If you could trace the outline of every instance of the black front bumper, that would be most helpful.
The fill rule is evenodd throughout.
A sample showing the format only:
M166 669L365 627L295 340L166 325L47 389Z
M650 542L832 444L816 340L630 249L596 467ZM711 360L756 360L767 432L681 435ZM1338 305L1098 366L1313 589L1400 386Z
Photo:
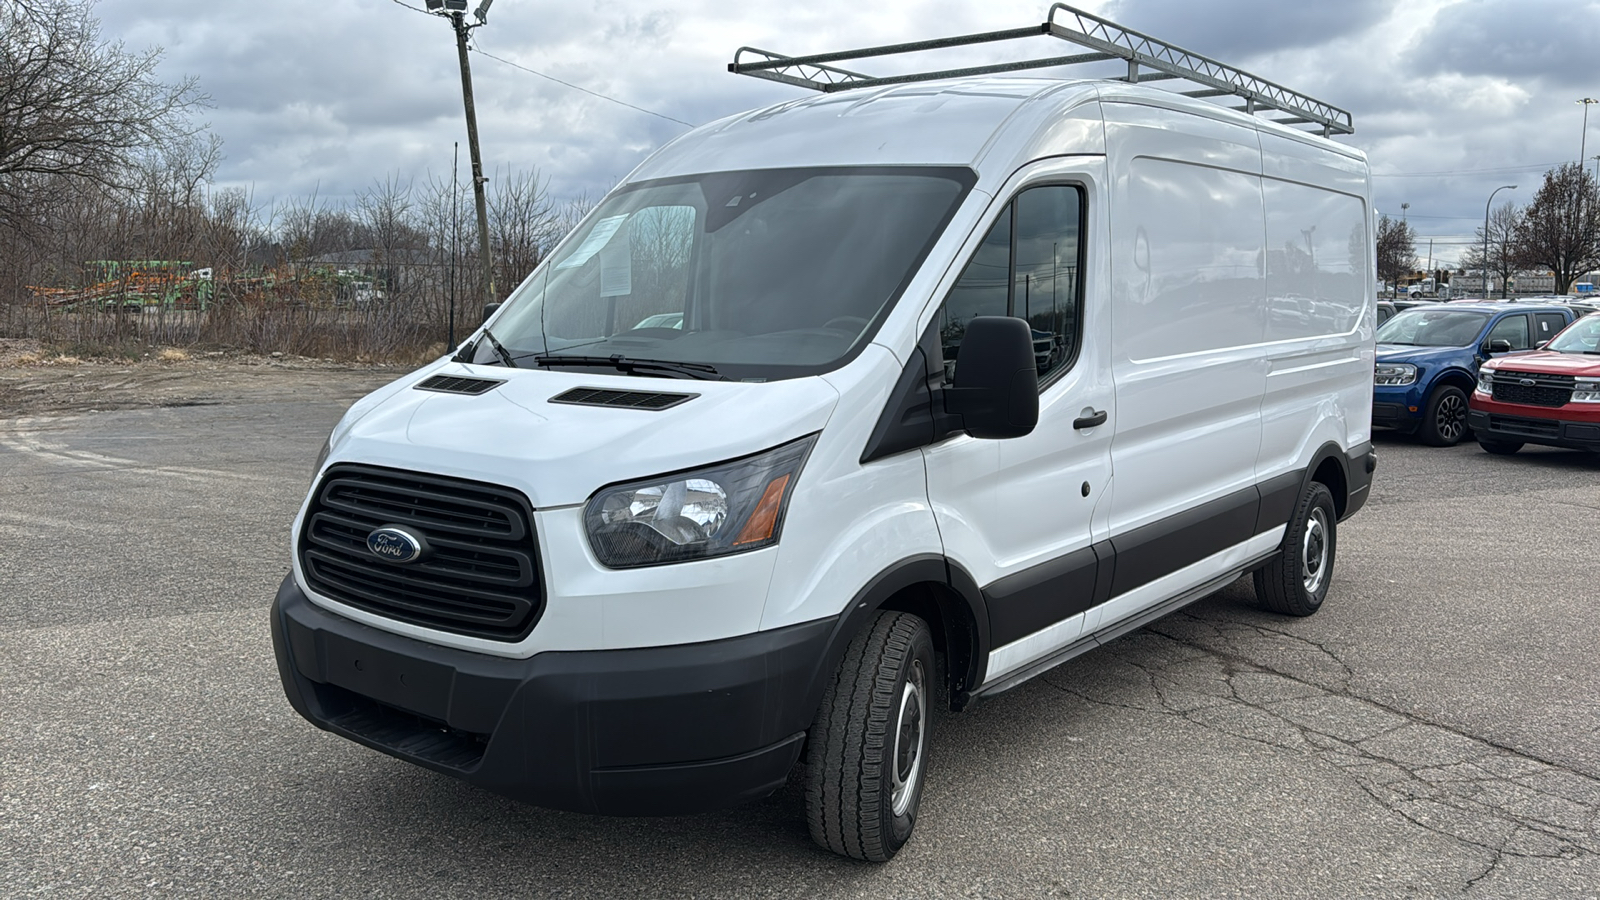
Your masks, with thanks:
M1372 410L1371 426L1398 430L1404 433L1411 433L1416 431L1420 423L1420 418L1408 412L1404 404L1374 402Z
M1471 410L1468 417L1468 424L1478 435L1488 439L1509 442L1532 443L1570 449L1600 451L1600 424L1500 414L1481 410Z
M577 652L544 652L520 661L446 648L372 628L327 612L309 602L289 575L273 603L271 630L280 675L290 704L311 723L364 745L525 802L552 808L611 815L671 815L717 809L766 796L782 785L798 756L821 694L819 671L837 622L830 619L720 641L656 648Z

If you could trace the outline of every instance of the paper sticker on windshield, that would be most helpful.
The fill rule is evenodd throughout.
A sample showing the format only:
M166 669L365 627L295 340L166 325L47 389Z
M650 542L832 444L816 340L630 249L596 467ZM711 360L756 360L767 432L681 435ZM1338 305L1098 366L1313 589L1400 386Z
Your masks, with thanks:
M628 218L629 214L600 219L585 240L571 256L556 266L557 270L581 266L588 262L595 254L605 247L612 237Z
M624 296L631 294L631 226L620 230L599 252L600 274L600 297Z

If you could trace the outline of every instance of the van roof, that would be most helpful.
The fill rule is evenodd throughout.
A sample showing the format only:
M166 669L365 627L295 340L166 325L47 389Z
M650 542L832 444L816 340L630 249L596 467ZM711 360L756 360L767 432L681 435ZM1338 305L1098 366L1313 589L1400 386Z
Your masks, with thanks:
M708 172L807 166L912 165L957 165L977 168L992 151L1008 157L1002 138L1010 137L1022 144L1047 129L1059 133L1075 122L1078 147L1064 152L1105 153L1104 132L1098 101L1141 102L1268 132L1356 159L1366 158L1359 150L1236 111L1155 88L1102 79L1064 79L1032 76L983 75L813 95L733 115L696 128L664 146L631 173L627 182ZM1007 172L1024 160L996 160Z

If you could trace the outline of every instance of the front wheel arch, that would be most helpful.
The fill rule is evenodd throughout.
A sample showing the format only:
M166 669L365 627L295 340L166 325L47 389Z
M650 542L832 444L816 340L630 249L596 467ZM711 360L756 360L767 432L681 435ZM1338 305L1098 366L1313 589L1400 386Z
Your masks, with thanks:
M838 618L823 655L818 662L807 696L808 709L816 709L832 676L851 641L883 611L909 612L923 619L932 633L936 649L943 658L944 686L951 710L960 710L966 705L970 691L980 683L989 645L987 608L975 582L964 570L941 555L927 554L905 559L883 570L860 589Z

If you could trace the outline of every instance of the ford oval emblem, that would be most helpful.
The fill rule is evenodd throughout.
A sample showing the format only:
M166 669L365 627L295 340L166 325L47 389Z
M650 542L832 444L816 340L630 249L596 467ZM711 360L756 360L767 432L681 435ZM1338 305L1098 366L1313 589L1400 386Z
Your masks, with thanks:
M409 563L420 559L427 551L428 547L423 537L398 525L384 525L370 532L366 541L368 549L375 555L389 562L398 563Z

